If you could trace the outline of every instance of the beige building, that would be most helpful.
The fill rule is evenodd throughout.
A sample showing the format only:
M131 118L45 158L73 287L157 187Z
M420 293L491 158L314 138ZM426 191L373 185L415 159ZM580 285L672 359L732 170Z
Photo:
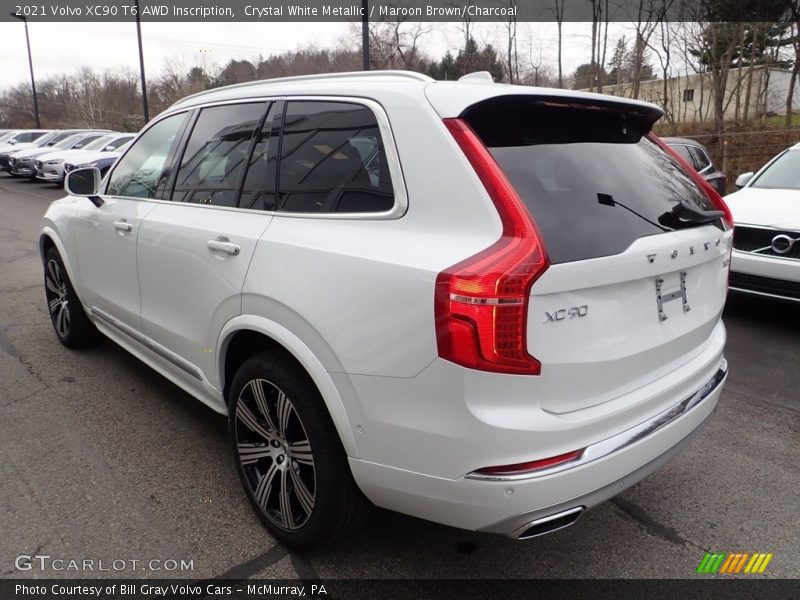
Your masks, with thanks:
M724 120L742 120L770 114L785 114L787 97L790 81L790 70L757 66L730 69L724 99ZM710 73L690 73L668 79L654 79L640 82L639 99L654 103L664 108L669 119L677 123L687 122L710 121L714 120L713 87ZM632 98L633 83L602 86L601 93ZM800 82L796 82L792 112L800 111Z

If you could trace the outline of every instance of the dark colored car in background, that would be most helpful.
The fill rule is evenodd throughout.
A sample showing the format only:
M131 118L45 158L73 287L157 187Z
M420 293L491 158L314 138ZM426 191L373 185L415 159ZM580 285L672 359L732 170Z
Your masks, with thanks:
M692 139L675 137L666 137L662 139L693 166L697 171L701 175L717 190L720 195L725 195L726 191L726 176L713 162L707 149L700 143Z

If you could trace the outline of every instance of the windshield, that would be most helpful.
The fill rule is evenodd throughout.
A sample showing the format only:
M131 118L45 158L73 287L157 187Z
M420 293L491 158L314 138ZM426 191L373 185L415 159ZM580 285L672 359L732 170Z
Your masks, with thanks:
M58 143L67 138L73 135L74 133L64 132L54 134L54 137L50 141L54 147L58 147Z
M46 134L35 140L34 145L40 147L46 146L50 142L56 137L58 132L51 132Z
M109 144L107 144L116 150L122 146L128 143L134 136L121 136Z
M789 150L780 156L749 186L753 188L778 189L789 189L796 190L800 189L800 150Z
M68 148L72 146L76 142L83 137L83 134L73 134L63 139L52 147L57 148Z
M82 150L96 150L104 148L111 141L114 139L114 135L107 135L99 138L94 141L83 146Z

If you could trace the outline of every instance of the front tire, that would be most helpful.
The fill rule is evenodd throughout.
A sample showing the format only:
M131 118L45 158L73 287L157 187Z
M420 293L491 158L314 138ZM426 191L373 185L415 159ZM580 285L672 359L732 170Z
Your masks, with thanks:
M86 346L96 341L98 337L98 332L87 316L79 299L70 281L60 256L55 248L50 248L45 255L45 291L48 309L55 332L60 342L70 348L77 348Z
M288 546L300 548L329 544L348 535L361 519L369 503L354 482L347 463L347 458L329 414L317 389L300 367L286 358L261 353L250 358L238 370L231 385L229 407L229 430L236 467L247 496L260 518L275 537Z

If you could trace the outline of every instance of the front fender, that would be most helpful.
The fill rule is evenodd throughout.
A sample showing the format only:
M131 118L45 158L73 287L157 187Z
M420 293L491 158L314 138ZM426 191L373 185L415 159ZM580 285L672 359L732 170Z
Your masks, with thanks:
M57 249L68 275L71 284L76 294L83 305L82 295L78 278L62 239L53 223L49 221L45 221L42 226L38 243L39 251L43 264L45 259L45 238L49 238Z

